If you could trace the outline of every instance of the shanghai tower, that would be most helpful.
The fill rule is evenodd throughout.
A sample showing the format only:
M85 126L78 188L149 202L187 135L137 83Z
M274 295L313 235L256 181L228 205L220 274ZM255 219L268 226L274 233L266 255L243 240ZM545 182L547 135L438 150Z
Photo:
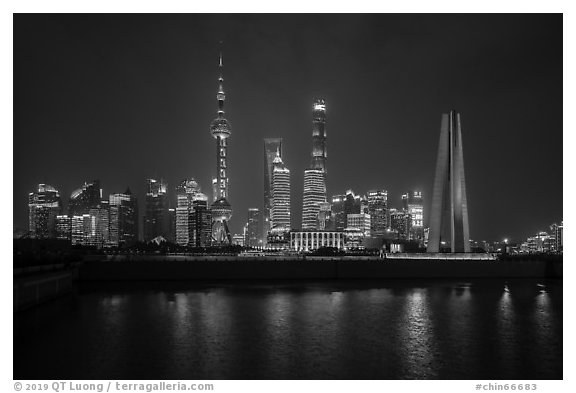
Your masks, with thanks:
M315 99L313 106L313 145L311 169L318 169L323 170L326 174L326 159L327 155L326 148L326 107L324 99Z
M441 129L435 177L433 189L430 222L430 230L427 251L436 253L440 251L440 244L442 239L449 240L452 252L470 252L469 235L469 226L466 193L462 141L460 114L450 110L450 114L442 114Z
M231 133L231 125L224 116L224 107L225 95L223 83L223 63L222 54L220 51L219 62L219 85L217 94L218 106L218 111L217 118L212 121L210 129L212 135L216 140L216 174L214 192L214 201L211 206L212 222L212 238L216 245L221 245L225 243L231 244L231 238L227 224L232 215L232 210L231 206L227 200L228 194L227 159L227 139Z
M320 207L320 203L326 202L326 187L325 183L326 167L326 108L324 99L316 99L313 104L313 121L312 144L312 159L310 168L305 170L304 175L303 210L302 211L302 230L313 230L318 229L318 215Z

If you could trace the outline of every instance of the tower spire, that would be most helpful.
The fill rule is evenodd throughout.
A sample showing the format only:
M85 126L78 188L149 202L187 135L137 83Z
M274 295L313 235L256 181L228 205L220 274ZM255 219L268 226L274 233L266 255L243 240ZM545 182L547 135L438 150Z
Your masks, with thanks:
M223 65L222 49L223 41L219 41L220 46L219 55L219 66L220 70L222 69Z
M224 118L224 108L225 94L224 89L223 66L222 45L222 41L220 41L219 64L218 68L219 70L219 86L217 95L218 105L218 118Z

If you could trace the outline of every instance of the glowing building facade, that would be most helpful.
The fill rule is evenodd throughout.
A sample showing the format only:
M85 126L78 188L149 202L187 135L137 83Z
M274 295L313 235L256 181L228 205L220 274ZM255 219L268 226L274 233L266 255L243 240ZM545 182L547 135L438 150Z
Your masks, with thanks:
M91 229L90 235L85 238L86 245L96 246L98 248L106 247L110 245L110 234L109 230L110 226L110 214L109 201L105 200L101 200L98 206L89 210L90 219L94 226L94 230ZM136 234L137 232L137 226L136 228Z
M394 233L397 239L408 240L411 223L411 219L410 214L403 210L390 209L390 213L391 229Z
M352 228L361 230L364 237L371 237L371 218L370 214L364 213L360 213L356 214L347 214L347 229Z
M277 155L282 156L282 138L265 138L264 141L264 208L262 222L262 226L263 242L271 229L272 188L272 184L274 164L273 163Z
M313 104L313 144L311 168L322 170L326 173L326 160L327 156L326 143L326 107L324 99L316 99Z
M331 207L332 211L331 214L333 222L334 228L337 231L343 231L347 224L347 220L345 210L346 195L334 195L331 199Z
M73 244L88 246L102 247L118 245L111 240L110 235L110 216L109 201L102 198L102 191L99 180L95 180L91 182L85 182L83 186L72 192L69 200L68 209L68 214L70 218L70 237Z
M280 233L286 233L291 230L290 197L290 171L284 164L279 154L278 153L273 163L274 164L272 182L272 198L271 219L272 227L271 232Z
M439 252L442 239L449 240L452 252L470 252L469 227L466 192L460 114L453 111L442 115L441 128L435 177L433 189L430 217L430 230L427 248L427 252Z
M86 181L82 187L73 191L70 197L68 205L69 213L70 216L81 216L89 213L90 209L97 208L102 199L102 191L99 180L95 180L89 183Z
M113 246L130 246L138 241L138 207L137 200L128 187L124 193L110 194L109 199L109 208L110 212L109 219L109 232L110 244Z
M371 234L375 237L385 236L388 227L387 222L387 190L372 190L367 193L368 203L368 212L371 217Z
M261 242L262 238L260 231L261 225L260 220L261 216L259 208L248 208L248 219L247 221L244 245L250 247L255 247L262 246Z
M200 188L197 182L193 179L184 179L176 188L176 200L177 198L175 213L175 235L176 244L183 246L193 245L194 241L194 208L193 203L196 195L200 192Z
M71 218L67 215L57 215L56 220L56 238L63 240L71 240Z
M332 204L329 202L323 202L319 204L318 223L318 229L322 231L335 231L335 222L332 215Z
M318 216L320 209L320 204L326 202L325 172L321 169L307 169L304 173L304 187L303 198L302 221L302 230L311 230L318 229Z
M403 209L410 215L410 226L408 235L408 239L418 242L423 245L424 239L423 210L424 212L422 193L421 191L410 191L402 196Z
M211 134L216 141L216 174L214 192L214 200L211 206L212 226L212 239L216 245L231 244L232 240L227 224L232 215L232 209L228 200L227 149L227 140L231 133L231 124L224 116L224 102L226 97L224 92L223 65L222 53L220 53L219 60L219 85L217 94L218 106L218 111L217 118L212 121L210 128Z
M62 208L61 199L58 190L51 186L46 184L39 184L34 192L29 193L28 203L29 213L29 232L31 237L36 238L57 238L57 216L61 214Z
M196 247L206 247L211 245L212 235L211 212L208 203L208 197L202 193L197 193L194 197L192 202L193 212L194 231L193 234L193 245Z
M343 249L345 244L344 233L339 231L292 231L290 234L290 244L289 248L292 250L301 252L302 251L306 252L316 250L323 247L329 247L339 249Z
M148 242L157 237L161 236L166 239L170 237L169 233L167 188L167 184L162 179L158 180L154 179L147 179L147 190L145 202L144 231L144 241Z

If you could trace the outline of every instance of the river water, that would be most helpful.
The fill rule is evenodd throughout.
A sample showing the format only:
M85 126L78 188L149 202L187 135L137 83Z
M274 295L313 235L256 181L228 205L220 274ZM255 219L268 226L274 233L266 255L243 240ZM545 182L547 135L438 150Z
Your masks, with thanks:
M14 315L14 379L562 379L562 280L446 280L234 282L213 284L184 283L83 283L70 295Z

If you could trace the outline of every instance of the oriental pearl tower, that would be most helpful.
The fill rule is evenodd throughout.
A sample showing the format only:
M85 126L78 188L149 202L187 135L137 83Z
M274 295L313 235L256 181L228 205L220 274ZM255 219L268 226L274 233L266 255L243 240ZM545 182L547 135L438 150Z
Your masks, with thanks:
M227 200L228 194L227 159L227 139L231 133L231 125L224 116L224 107L225 95L223 83L223 66L222 51L220 51L219 60L219 84L217 96L218 104L218 113L217 118L212 121L210 128L211 134L216 140L216 166L217 172L216 177L213 181L214 185L214 200L210 207L212 218L212 236L213 242L217 245L231 244L231 236L227 224L232 215L232 209L230 204Z

